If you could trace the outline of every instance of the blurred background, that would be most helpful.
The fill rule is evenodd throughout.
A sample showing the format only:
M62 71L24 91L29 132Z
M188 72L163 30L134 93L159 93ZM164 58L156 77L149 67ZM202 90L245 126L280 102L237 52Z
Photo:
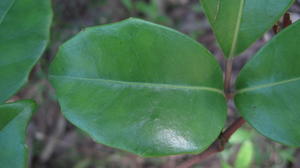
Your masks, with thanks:
M49 64L54 57L60 45L85 27L115 22L131 17L137 17L173 28L188 35L201 43L209 49L216 57L222 67L224 63L222 53L219 49L208 23L204 15L198 0L52 0L54 15L51 38L47 49L43 56L35 67L31 74L29 83L13 98L20 99L33 98L38 102L39 108L29 126L29 131L28 143L30 150L30 167L33 168L171 168L185 160L191 157L191 155L185 155L157 158L142 158L135 155L99 144L94 143L90 138L63 118L53 90L47 79L47 73ZM200 164L193 166L196 168L300 168L300 150L295 148L287 147L270 141L262 136L249 126L245 125L244 127L234 134L224 152L210 158ZM270 31L245 52L234 60L234 77L238 73L248 59L267 41L271 39L274 34ZM297 0L289 11L293 21L300 19L300 0ZM239 113L230 108L228 122L232 122Z

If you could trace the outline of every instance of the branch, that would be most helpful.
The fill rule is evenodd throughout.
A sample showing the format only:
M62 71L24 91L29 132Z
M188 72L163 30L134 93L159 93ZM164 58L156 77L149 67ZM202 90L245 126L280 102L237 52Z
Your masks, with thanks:
M241 117L240 117L231 124L225 131L221 133L217 140L208 148L203 152L200 154L195 156L190 159L187 160L175 168L188 168L200 162L217 153L222 152L225 148L225 146L228 142L231 136L245 123L245 120Z
M232 92L230 91L231 79L232 71L233 59L231 58L227 59L226 58L225 69L225 73L224 86L224 90L226 94Z

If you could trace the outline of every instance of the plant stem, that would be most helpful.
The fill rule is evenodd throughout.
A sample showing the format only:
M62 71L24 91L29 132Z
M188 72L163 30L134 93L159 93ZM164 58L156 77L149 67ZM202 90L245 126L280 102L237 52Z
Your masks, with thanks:
M230 58L226 60L225 65L225 75L224 84L224 88L225 94L231 93L230 92L231 78L232 70L233 60L234 59Z
M203 152L202 153L191 158L182 163L178 166L175 168L188 168L202 161L215 154L224 150L226 145L228 141L235 131L239 129L245 122L245 120L241 117L240 117L231 124L224 132L220 134L219 138L208 148Z
M226 143L227 143L231 136L244 124L245 124L246 121L241 117L240 117L234 121L222 134L222 139L223 137L226 141Z

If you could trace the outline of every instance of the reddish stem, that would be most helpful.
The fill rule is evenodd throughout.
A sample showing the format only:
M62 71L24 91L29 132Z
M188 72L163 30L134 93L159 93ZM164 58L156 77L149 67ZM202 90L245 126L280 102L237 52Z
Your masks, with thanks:
M222 139L223 137L226 141L226 143L227 143L231 136L244 124L245 124L246 121L241 117L240 117L234 121L222 134Z
M224 90L226 94L229 93L230 93L231 78L232 72L233 59L231 58L230 58L226 60L225 65L225 73L224 86Z

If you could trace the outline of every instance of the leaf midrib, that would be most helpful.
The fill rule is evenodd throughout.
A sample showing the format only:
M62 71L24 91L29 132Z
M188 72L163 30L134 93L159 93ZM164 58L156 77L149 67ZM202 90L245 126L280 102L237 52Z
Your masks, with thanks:
M11 9L14 4L15 4L15 0L12 0L12 1L10 5L6 11L3 15L2 19L0 16L0 27L1 25L2 24L4 19L7 15Z
M220 89L202 86L195 86L179 85L167 84L155 83L151 83L133 82L124 81L105 79L97 78L87 78L81 77L65 76L53 75L49 75L49 77L58 78L72 79L94 81L99 81L109 83L119 84L124 85L132 86L136 86L148 88L160 88L175 89L179 89L196 90L200 90L213 92L218 93L224 96L224 94L223 90Z
M294 82L299 81L300 81L300 77L295 77L297 78L286 79L288 80L283 80L276 82L274 82L266 84L259 85L252 87L242 89L238 90L237 90L236 94L239 94L252 91L265 88L270 88L276 86L278 86Z
M242 16L244 3L245 0L241 0L238 13L237 20L235 27L233 38L232 44L230 50L229 54L229 58L233 57L236 51L237 41L239 33L239 32L241 25Z

